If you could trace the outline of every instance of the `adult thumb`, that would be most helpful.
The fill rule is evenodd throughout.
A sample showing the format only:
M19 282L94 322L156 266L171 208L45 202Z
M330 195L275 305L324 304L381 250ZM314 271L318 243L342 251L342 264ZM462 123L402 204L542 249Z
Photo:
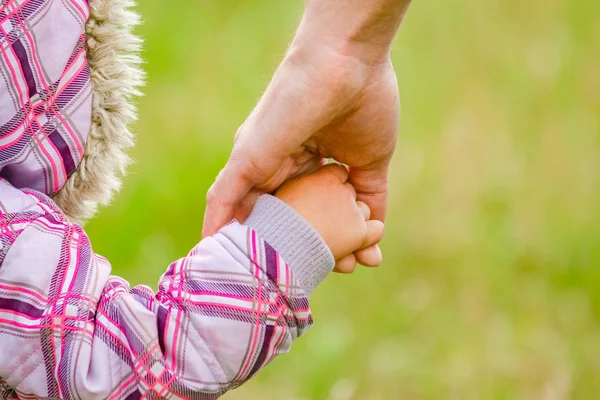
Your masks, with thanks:
M367 204L371 211L371 219L378 220L384 222L386 217L388 200L388 181L389 167L390 159L385 160L366 167L360 168L350 168L349 181L354 187L357 193L357 200L361 201Z
M244 176L241 169L233 166L230 160L219 174L207 194L202 236L207 237L213 235L233 218L236 207L240 204L253 186Z

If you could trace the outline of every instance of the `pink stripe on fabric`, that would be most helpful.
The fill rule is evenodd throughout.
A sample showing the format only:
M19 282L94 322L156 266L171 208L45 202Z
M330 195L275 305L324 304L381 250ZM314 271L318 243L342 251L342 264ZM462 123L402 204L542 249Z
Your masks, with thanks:
M32 316L22 312L17 311L4 308L1 308L1 313L5 313L11 315L19 316L19 317L32 321L39 321L43 317L39 316ZM4 306L0 300L0 307L4 307Z
M179 330L181 326L181 312L182 314L181 308L178 307L175 317L175 326L174 328L175 332L173 336L171 347L171 356L170 365L175 366L176 364L176 359L177 347L176 345L178 337ZM175 264L175 270L179 269L178 274L181 275L183 271L184 262L183 258ZM179 285L178 289L182 290L183 279L179 279ZM171 314L172 307L171 307L168 314ZM174 279L171 283L171 288L174 281Z
M13 326L21 328L30 329L34 329L38 330L42 328L44 325L40 324L32 324L28 325L17 322L13 320L3 319L5 318L0 318L0 324L3 324L9 326Z
M120 395L124 390L128 389L131 384L136 381L136 377L137 376L133 375L128 379L113 393L109 399L111 400L116 399L121 399Z
M260 300L261 294L261 285L258 283L257 288L258 292L256 298L257 296L257 306L255 324L253 331L251 347L248 357L244 366L240 372L240 376L244 377L247 373L248 369L250 368L250 364L257 347L258 341L258 335L260 327L260 319L259 317L261 309L262 304ZM250 231L251 239L251 251L252 261L254 268L254 275L257 279L258 282L260 282L260 268L258 267L257 246L257 240L255 231Z
M74 5L79 11L82 17L84 17L86 20L87 18L88 13L83 9L81 7L75 0L70 0L70 3Z
M50 106L48 107L67 129L70 130L63 117L59 112L58 114L52 106L54 103L54 97L47 82L46 82L44 74L38 74L38 77L49 97L47 101ZM51 156L49 158L52 166L54 182L53 181L54 186L53 190L57 190L60 186L58 180L58 174L59 172ZM19 15L17 19L30 44L34 43L34 40L28 30L23 23L22 19ZM34 64L38 71L43 71L36 54L35 50L30 53L34 63ZM44 153L49 156L41 144L36 134L32 131L32 135ZM65 176L67 175L61 162L61 168ZM28 100L29 104L31 104L29 98ZM70 131L71 135L72 131Z
M44 74L38 74L38 79L39 77L41 83L48 94L48 103L53 106L54 102L55 96L52 95L52 92L45 78ZM30 44L35 43L29 31L24 25L22 19L20 16L17 19ZM73 134L60 112L58 114L53 107L49 107L53 113L69 131L70 134ZM31 56L36 67L38 71L43 71L36 54L36 51L32 51Z
M65 85L61 85L61 89L57 90L56 97L60 96L76 80L78 76L83 70L87 68L87 63L83 62L75 72L70 79L66 81ZM63 126L68 130L70 137L72 137L77 144L77 148L80 154L83 154L84 149L79 139L77 134L71 129L70 125L63 119L61 119L62 126ZM86 50L82 49L76 55L76 57L73 57L73 62L65 67L65 70L69 70L73 65L74 62L80 57L85 57ZM59 112L58 115L62 115ZM51 108L54 110L54 107Z
M4 289L13 292L18 292L27 294L32 296L43 302L48 300L46 298L42 296L38 293L32 290L25 288L21 286L15 286L5 285L1 283L0 284L0 289Z
M11 76L12 81L15 83L15 86L19 95L19 99L21 104L25 104L25 100L23 96L22 90L22 86L18 84L19 80L10 60L8 56L7 51L3 46L0 46L0 49L3 49L2 53L4 57L6 65L8 66ZM19 60L17 56L14 52L11 45L6 47L12 53L15 60ZM5 37L9 36L0 23L0 31Z

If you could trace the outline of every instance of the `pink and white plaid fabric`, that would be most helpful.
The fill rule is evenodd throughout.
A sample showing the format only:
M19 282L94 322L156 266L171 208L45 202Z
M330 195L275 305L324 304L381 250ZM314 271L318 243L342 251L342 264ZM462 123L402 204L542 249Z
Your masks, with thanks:
M0 182L0 398L103 399L215 399L228 390L242 384L277 355L288 351L293 341L313 323L307 299L293 277L289 267L275 250L248 227L233 221L213 237L203 240L186 257L172 263L162 277L156 295L146 286L131 287L122 279L110 276L110 266L107 260L93 252L88 238L81 227L69 223L49 198L39 192L15 189L5 179Z
M233 222L212 238L205 239L183 258L170 265L162 277L156 295L146 286L131 288L124 280L111 276L109 261L94 253L84 229L68 221L50 198L62 187L81 160L90 126L92 93L85 53L84 27L89 12L86 0L0 0L0 399L32 399L214 399L247 380L277 355L288 351L293 340L313 323L306 296L280 255L250 228Z
M85 143L91 123L91 87L85 49L84 25L90 13L86 0L0 0L0 174L17 187L31 188L52 196L63 186L82 158Z

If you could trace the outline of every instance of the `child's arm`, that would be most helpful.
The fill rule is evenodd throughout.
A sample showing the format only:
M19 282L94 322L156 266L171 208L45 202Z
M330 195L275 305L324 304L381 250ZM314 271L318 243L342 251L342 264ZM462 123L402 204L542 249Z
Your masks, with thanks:
M202 240L187 256L171 264L161 279L156 295L146 286L131 287L122 279L110 276L109 262L93 252L88 238L81 227L68 222L48 199L34 192L16 190L4 181L0 181L0 353L0 395L14 388L19 396L76 399L100 399L173 398L212 399L243 383L277 355L287 352L293 340L313 323L306 296L333 267L333 257L318 234L286 204L272 197L263 198L250 219L286 253L287 260L250 227L232 222L213 237ZM266 220L272 221L269 229L265 224Z

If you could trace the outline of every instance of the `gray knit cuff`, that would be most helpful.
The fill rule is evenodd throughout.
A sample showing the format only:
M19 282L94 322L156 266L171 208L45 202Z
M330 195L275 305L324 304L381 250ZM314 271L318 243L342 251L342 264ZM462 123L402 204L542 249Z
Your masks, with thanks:
M311 294L318 285L333 269L335 261L329 249L321 237L308 222L284 202L273 196L263 195L258 200L253 210L245 224L254 230L279 253L292 270L295 277L307 295Z

